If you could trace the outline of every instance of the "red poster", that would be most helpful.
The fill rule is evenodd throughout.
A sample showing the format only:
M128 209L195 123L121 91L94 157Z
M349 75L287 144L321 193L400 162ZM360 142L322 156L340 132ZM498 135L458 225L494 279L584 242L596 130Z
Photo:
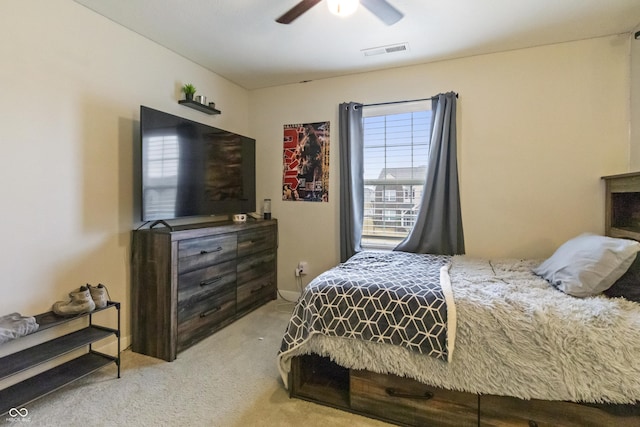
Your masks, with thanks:
M329 164L330 122L317 122L319 123L285 125L283 139L283 200L324 202L328 201Z

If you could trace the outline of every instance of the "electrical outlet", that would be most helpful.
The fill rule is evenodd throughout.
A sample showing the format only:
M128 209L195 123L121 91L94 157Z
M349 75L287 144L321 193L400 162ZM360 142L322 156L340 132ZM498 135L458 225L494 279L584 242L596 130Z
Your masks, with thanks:
M299 276L306 275L307 273L308 267L308 263L305 261L300 261L297 268L297 275Z

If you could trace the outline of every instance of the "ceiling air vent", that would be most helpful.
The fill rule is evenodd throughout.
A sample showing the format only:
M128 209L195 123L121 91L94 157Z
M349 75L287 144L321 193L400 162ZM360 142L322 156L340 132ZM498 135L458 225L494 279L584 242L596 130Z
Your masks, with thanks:
M391 45L379 47L364 49L360 51L366 56L371 56L391 53L398 52L409 51L408 43L404 42L406 43L402 43Z

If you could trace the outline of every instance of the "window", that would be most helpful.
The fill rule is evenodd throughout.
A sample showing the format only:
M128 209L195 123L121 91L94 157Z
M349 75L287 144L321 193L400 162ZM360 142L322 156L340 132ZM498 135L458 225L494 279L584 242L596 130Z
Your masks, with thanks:
M391 189L385 188L384 193L385 194L384 199L385 202L391 202L396 201L396 189Z
M361 244L365 249L391 249L404 239L413 226L420 203L426 172L430 138L431 115L430 102L407 104L396 104L379 107L363 107L364 139L364 218Z

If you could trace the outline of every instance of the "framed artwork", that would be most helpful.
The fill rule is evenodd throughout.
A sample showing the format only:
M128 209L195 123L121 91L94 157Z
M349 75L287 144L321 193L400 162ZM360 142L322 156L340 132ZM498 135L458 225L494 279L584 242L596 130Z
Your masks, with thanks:
M282 196L283 200L296 201L328 202L329 194L329 171L330 121L313 123L284 125L283 138L283 191Z

